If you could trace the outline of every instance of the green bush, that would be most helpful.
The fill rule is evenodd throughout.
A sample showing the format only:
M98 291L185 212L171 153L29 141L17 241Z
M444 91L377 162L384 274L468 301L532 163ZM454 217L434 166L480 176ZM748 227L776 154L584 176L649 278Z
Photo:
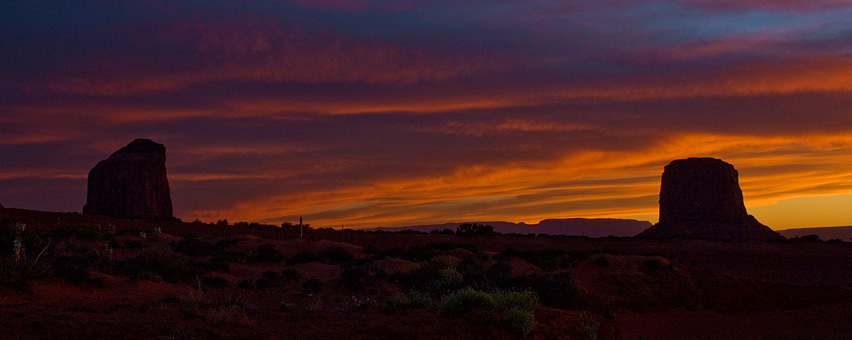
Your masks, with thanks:
M544 274L532 274L520 277L517 277L506 280L505 287L515 289L528 289L536 292L543 304L552 307L569 310L594 310L603 309L602 303L599 299L580 290L571 280L568 273L546 273Z
M470 311L481 310L495 312L499 315L501 322L520 335L526 335L531 331L534 325L534 311L538 304L538 298L536 293L530 290L522 291L509 291L499 290L490 292L479 291L469 287L444 296L441 305L442 312L447 315L459 315Z
M534 316L532 311L523 310L516 308L512 308L503 312L502 322L515 332L522 336L526 335L534 328Z
M429 290L438 292L459 287L463 284L464 280L463 274L458 271L455 267L444 267L438 271L436 278L429 282L427 286Z
M499 311L503 311L512 309L516 309L524 311L533 311L538 304L538 296L536 292L531 290L516 291L510 290L498 290L491 294L495 303L495 308Z
M399 293L394 295L383 304L383 308L388 311L395 311L401 309L406 309L423 308L428 307L432 300L432 296L428 293L415 290L411 290L406 293Z
M495 307L495 302L493 297L489 294L485 292L476 290L470 287L466 287L466 288L444 296L442 300L441 307L442 312L448 315L457 315L476 310L493 310Z

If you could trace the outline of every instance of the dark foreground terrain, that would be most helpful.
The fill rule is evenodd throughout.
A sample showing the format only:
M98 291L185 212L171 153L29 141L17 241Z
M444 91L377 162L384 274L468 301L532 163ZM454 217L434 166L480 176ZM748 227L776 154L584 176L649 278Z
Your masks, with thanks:
M540 236L459 236L446 234L378 233L308 229L300 239L299 229L247 224L231 225L139 221L0 208L0 335L12 339L245 339L516 339L852 339L852 243L803 240L763 242L660 241L613 238L596 239Z

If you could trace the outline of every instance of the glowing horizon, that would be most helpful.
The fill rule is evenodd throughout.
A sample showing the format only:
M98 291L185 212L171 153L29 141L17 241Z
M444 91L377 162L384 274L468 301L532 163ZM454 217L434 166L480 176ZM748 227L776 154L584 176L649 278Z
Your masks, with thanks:
M852 31L848 26L852 5L841 1L737 1L663 0L650 3L610 0L590 4L582 1L474 2L355 0L242 2L238 5L203 2L165 3L7 3L0 5L0 109L0 188L0 203L7 207L57 211L79 211L85 201L87 172L101 159L136 138L150 138L167 146L167 165L176 216L186 220L268 222L297 221L300 216L315 226L380 227L471 221L537 222L548 218L597 217L656 219L660 174L669 161L690 157L718 157L737 168L748 211L773 229L852 225Z

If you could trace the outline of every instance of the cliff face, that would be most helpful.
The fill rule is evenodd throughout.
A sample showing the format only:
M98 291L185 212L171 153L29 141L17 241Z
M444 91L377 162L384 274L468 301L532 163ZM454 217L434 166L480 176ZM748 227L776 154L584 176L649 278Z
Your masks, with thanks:
M710 158L690 158L681 160L675 160L665 167L662 177L660 196L660 218L657 224L637 235L640 238L695 238L745 240L757 239L761 240L782 239L782 236L759 222L746 212L741 189L738 182L738 174L732 165L721 160Z
M147 139L137 139L114 153L107 159L100 162L89 172L88 183L87 202L83 210L84 214L109 216L122 218L173 219L172 203L165 165L165 146Z

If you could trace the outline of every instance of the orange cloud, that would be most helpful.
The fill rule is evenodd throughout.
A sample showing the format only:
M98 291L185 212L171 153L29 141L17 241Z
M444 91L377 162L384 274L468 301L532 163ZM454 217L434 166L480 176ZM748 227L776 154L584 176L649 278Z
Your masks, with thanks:
M523 164L467 167L443 176L391 181L380 181L320 192L276 196L250 202L244 202L219 213L237 220L280 221L298 216L307 216L314 225L345 225L355 227L393 226L468 220L503 220L535 222L545 217L612 217L656 214L660 175L663 167L671 160L693 156L712 156L721 158L736 165L748 206L771 204L778 200L817 194L823 195L852 192L852 165L847 161L852 154L852 134L767 138L752 136L714 135L683 135L646 149L620 152L592 151L571 153L556 161L544 164ZM194 216L212 215L214 211L199 211L188 213Z

